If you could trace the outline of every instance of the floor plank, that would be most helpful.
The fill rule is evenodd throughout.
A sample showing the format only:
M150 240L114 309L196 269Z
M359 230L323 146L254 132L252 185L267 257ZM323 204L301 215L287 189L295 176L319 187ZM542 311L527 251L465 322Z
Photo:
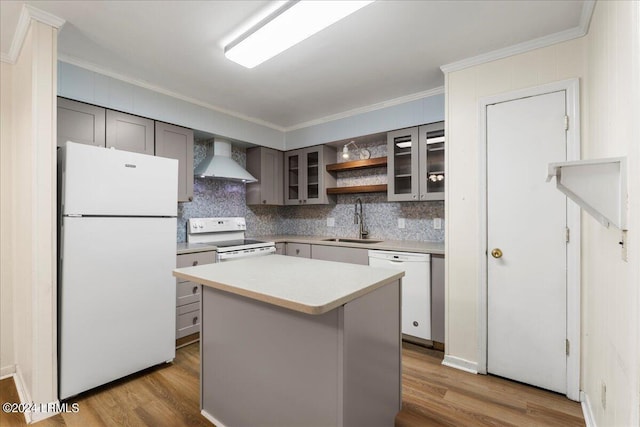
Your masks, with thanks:
M517 426L585 426L580 405L561 395L497 377L471 374L441 365L444 353L409 343L403 343L403 408L396 418L396 427ZM67 403L77 402L80 409L78 413L63 413L37 423L38 426L90 427L143 426L212 426L199 412L199 344L195 343L178 349L173 363L149 369L75 397ZM0 401L5 402L19 402L12 378L0 381ZM23 414L0 412L0 426L5 427L26 426Z

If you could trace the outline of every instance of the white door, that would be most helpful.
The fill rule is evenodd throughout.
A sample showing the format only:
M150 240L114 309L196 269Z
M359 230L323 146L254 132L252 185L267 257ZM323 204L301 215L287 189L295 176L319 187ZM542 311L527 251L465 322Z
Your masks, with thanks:
M566 319L567 296L566 197L545 181L548 163L566 160L566 132L564 123L566 112L566 91L551 93L508 101L487 106L487 287L487 372L561 393L566 393L567 360L566 353L567 324Z

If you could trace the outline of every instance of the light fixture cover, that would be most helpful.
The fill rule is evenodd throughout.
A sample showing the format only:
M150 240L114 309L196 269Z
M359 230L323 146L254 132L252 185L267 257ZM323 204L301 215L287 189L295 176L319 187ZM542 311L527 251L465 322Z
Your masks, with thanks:
M247 68L252 68L338 21L374 1L323 1L303 0L301 1L290 1L230 44L225 47L225 57Z

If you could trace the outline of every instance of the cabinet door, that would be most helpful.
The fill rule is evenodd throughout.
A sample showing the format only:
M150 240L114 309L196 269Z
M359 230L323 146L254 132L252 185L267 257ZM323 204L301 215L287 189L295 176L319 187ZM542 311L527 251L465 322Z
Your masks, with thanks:
M178 202L193 201L193 180L194 141L193 130L161 122L155 122L155 155L179 160L178 173Z
M444 200L445 170L444 171L445 159L445 149L444 122L432 123L434 124L424 125L419 127L419 174L420 180L419 184L420 200Z
M312 245L311 251L312 259L332 261L349 263L363 265L369 265L368 253L367 249L345 247L318 245Z
M306 158L304 155L304 150L294 150L285 153L285 173L284 180L285 184L284 205L295 205L302 204L302 202L306 197L306 176L305 172L306 164Z
M419 166L418 127L403 129L387 133L388 157L388 201L411 201L419 199Z
M249 173L258 178L258 182L246 184L246 199L248 205L283 205L283 180L284 172L283 153L277 150L264 147L254 147L247 150L247 169Z
M302 204L322 204L335 203L336 197L326 195L326 187L335 187L337 178L326 171L327 162L336 162L336 152L335 148L327 146L318 146L305 149L304 155L305 161L304 160L306 178L305 183L305 192L306 196L303 200Z
M431 260L431 340L444 344L445 330L445 260L443 255L432 255Z
M68 141L103 147L105 146L105 109L100 107L58 97L57 100L57 147L63 146Z
M286 256L293 256L307 258L311 258L311 244L291 243L286 243Z
M107 148L113 147L117 149L151 155L154 155L154 124L153 120L148 119L111 110L107 110L106 117L106 144Z
M276 251L275 253L279 255L286 255L286 243L275 243Z

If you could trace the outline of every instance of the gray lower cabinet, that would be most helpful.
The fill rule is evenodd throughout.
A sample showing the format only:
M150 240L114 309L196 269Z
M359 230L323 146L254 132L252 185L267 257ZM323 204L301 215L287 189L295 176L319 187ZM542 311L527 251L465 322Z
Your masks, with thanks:
M286 255L286 243L275 243L276 251L275 253L279 255Z
M369 265L368 253L368 249L334 246L316 245L312 245L311 250L312 259L314 259L341 262L364 265Z
M443 255L431 255L431 338L433 342L445 343L445 311L445 259Z
M178 346L187 344L195 341L199 338L200 326L201 318L200 311L201 285L190 281L186 281L182 279L177 279L176 284L176 343ZM207 251L201 252L177 255L177 260L176 264L178 268L215 263L215 251Z
M286 256L293 256L307 258L311 258L311 244L291 243L286 243Z
M258 182L246 184L246 201L247 205L283 205L283 185L284 169L283 152L265 147L253 147L246 150L247 158L246 165L248 172L258 179Z
M61 148L67 141L103 147L105 146L105 118L106 110L100 107L59 97L57 100L57 146Z
M150 155L154 155L154 121L149 119L120 112L111 110L106 110L106 148L113 148Z
M166 123L155 121L155 155L168 158L177 159L179 163L178 172L178 202L193 201L193 184L194 180L193 171L194 149L194 139L193 130Z

